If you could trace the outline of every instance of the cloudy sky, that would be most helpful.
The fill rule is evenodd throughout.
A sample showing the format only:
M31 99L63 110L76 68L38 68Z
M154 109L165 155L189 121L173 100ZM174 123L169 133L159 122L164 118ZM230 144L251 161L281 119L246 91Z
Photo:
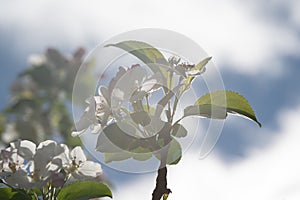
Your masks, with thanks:
M0 0L0 72L1 76L0 95L0 108L4 107L9 99L8 87L20 70L25 69L28 55L41 53L48 47L55 47L66 53L70 53L76 48L81 46L89 50L115 35L138 28L162 28L176 31L187 36L203 47L213 58L215 64L221 71L226 88L242 93L250 102L263 126L260 130L253 122L235 117L228 117L221 137L213 151L207 158L199 161L199 150L196 142L184 155L179 165L169 168L169 185L173 192L169 200L186 199L232 200L237 199L250 200L298 200L300 196L300 163L299 159L300 147L300 129L298 125L300 118L300 95L299 91L300 59L300 1L295 0L245 1L230 0L212 1L207 0L149 1L126 0L122 1L84 1L58 0L37 2L33 0L21 1L12 0L8 1ZM115 185L115 200L137 199L150 199L156 174L130 175L107 169L108 176Z

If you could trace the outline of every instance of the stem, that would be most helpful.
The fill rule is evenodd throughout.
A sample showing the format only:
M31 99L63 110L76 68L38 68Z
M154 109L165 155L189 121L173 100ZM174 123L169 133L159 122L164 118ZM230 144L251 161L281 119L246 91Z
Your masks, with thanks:
M173 111L171 115L171 121L172 123L177 107L177 105L182 94L182 93L179 88L179 92L178 90L177 94L175 94L175 97L173 105ZM178 87L181 83L183 79L180 75L180 77L177 85Z
M168 88L170 91L171 93L172 87L172 81L173 77L173 73L170 69L169 74L170 72L169 77L170 81L169 79L169 84ZM168 111L170 114L171 116L171 104L169 100L168 102ZM170 123L172 120L170 116L168 120Z
M172 139L170 135L170 128L168 125L166 128L165 126L159 134L159 138L163 138L165 144L167 144L164 148L160 153L160 165L157 171L156 185L154 190L153 191L152 196L152 200L160 200L163 195L171 193L171 191L168 187L167 189L167 166L166 168L167 162L167 157L171 139Z
M171 115L171 118L172 122L176 111L176 110L179 98L181 97L177 96L179 97L175 96L175 98L173 106L173 111Z
M149 96L150 95L146 94L146 99L148 114L150 110L149 101Z
M156 185L155 189L153 191L152 196L152 200L160 200L163 195L171 193L171 191L168 187L167 189L167 169L166 164L164 164L166 160L161 162L160 166L157 172ZM163 159L162 157L161 159Z
M167 169L165 166L164 168L160 168L158 171L158 173L156 181L156 186L152 194L152 200L160 200L163 195L171 193L171 190L167 188L167 181L166 177L167 173Z

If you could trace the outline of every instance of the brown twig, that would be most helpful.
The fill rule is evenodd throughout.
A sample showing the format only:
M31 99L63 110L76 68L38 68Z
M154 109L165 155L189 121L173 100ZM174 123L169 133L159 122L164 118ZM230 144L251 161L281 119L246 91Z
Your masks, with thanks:
M162 150L161 148L160 157L160 165L157 171L156 186L152 194L152 200L160 200L163 195L171 193L171 191L168 187L167 189L167 166L166 168L167 162L167 157L170 143L171 139L170 132L170 128L167 124L166 128L165 126L161 132L160 131L159 137L163 138L165 144L167 144Z

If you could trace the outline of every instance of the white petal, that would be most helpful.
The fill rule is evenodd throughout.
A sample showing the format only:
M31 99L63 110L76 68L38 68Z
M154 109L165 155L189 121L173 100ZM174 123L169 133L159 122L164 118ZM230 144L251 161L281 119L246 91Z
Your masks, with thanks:
M88 178L95 178L102 174L103 172L101 165L98 163L90 161L86 161L78 168L78 172L77 177L78 179L81 175L81 178L85 177ZM76 178L76 174L74 177Z
M79 164L85 162L87 160L85 155L81 147L79 146L76 147L72 150L70 154L72 159L75 159L76 164Z
M37 149L41 149L46 147L49 148L49 147L54 148L57 144L55 141L51 140L47 140L42 142L38 145Z
M45 178L48 177L54 173L52 172L58 172L62 167L62 162L59 158L55 158L57 159L54 159L50 162L47 164L46 169L41 171L40 174L40 176Z
M146 91L147 92L151 90L155 85L156 83L157 85L157 80L155 79L151 79L146 81L145 81L142 86L141 89L142 91Z
M8 161L16 164L20 165L24 163L24 158L17 153L17 149L13 149L12 147L9 147L4 150L1 150L1 159L3 160L3 164L8 163Z
M68 146L64 144L62 144L60 145L64 148L64 152L55 158L59 158L62 162L63 167L64 166L69 164L73 162L72 161L70 157L70 152Z
M34 156L34 170L36 170L40 171L41 174L48 174L47 169L48 171L49 163L51 163L55 157L59 156L64 153L65 149L63 146L57 145L56 141L48 140L39 144L39 145Z
M10 143L10 145L13 149L17 149L18 154L24 158L24 159L28 160L32 159L32 158L36 151L36 144L33 143L33 142L26 140L18 140L18 141Z

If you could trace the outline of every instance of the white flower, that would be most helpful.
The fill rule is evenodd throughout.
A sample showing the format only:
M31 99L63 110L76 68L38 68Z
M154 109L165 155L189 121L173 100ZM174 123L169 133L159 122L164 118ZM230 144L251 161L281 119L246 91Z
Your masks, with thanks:
M100 164L92 161L88 161L81 147L80 148L79 146L74 148L70 153L66 147L65 149L65 153L64 168L65 168L67 172L71 173L71 174L74 178L79 180L94 179L100 176L103 172Z
M57 144L55 141L49 140L42 142L37 146L33 143L27 140L20 140L10 144L8 148L1 150L0 159L0 179L11 186L27 189L38 188L42 188L46 186L60 187L64 185L66 180L75 179L80 180L95 179L99 178L102 173L102 169L100 164L90 161L88 161L81 147L76 147L70 152L68 148L65 144Z
M153 78L149 79L144 82L143 83L140 89L141 91L150 92L158 82L158 80Z
M31 179L28 175L26 169L20 168L18 170L6 177L6 181L9 185L14 186L20 188L30 189L33 188L33 184L31 183Z
M9 174L14 173L19 169L21 168L24 162L24 159L20 156L17 153L13 148L9 147L4 150L1 150L1 175L5 175Z
M18 140L15 142L10 143L10 147L22 157L26 160L31 160L36 151L36 144L30 141L26 140Z
M32 142L25 140L24 141L20 141L14 142L9 145L12 145L4 150L1 150L1 158L0 162L1 166L0 168L1 170L0 175L9 185L21 188L30 189L32 186L31 182L31 178L28 175L27 171L28 163L24 158L31 158L33 154L32 153Z
M99 95L86 99L86 102L88 105L85 110L83 114L79 120L75 125L76 130L74 130L71 134L73 137L80 136L84 133L85 133L88 128L90 128L92 133L98 133L101 129L101 121L104 125L108 119L110 114L109 107L107 101L102 95Z
M58 172L62 167L62 158L61 158L65 150L63 145L60 145L56 143L57 142L51 140L47 140L47 141L42 142L39 144L33 157L33 161L30 165L29 170L33 179L33 180L36 184L36 187L40 187L44 185L48 180L48 179L54 172Z

